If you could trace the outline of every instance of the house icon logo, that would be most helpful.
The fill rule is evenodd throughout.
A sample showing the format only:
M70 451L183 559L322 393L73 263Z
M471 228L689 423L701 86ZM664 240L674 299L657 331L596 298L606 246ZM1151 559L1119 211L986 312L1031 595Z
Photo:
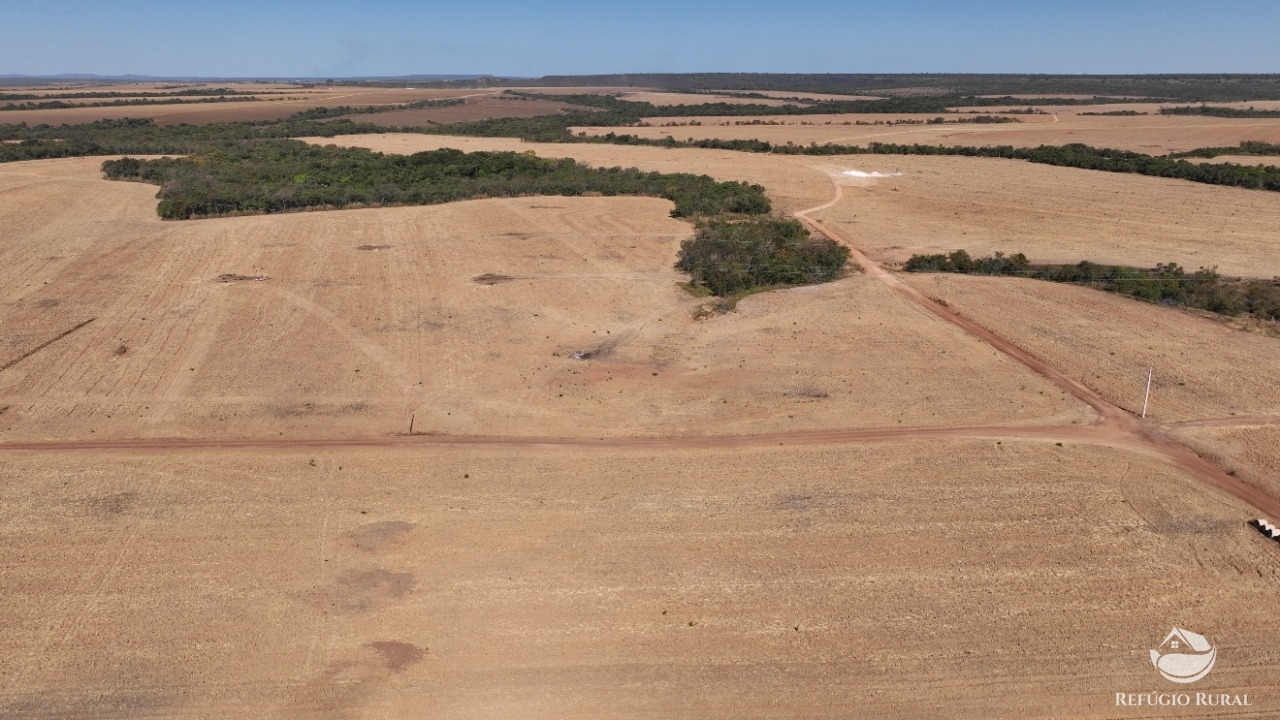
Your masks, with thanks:
M1216 649L1204 636L1175 627L1164 640L1157 650L1150 650L1152 663L1164 678L1170 681L1183 684L1195 682L1206 676L1212 669L1216 661Z

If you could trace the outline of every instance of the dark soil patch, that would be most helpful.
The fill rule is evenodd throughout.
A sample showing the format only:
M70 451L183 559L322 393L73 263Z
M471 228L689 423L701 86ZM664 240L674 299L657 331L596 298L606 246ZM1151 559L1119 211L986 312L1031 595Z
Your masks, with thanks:
M213 282L226 283L232 283L244 281L265 281L271 279L264 275L252 276L230 273L225 273L215 278Z
M349 535L355 548L367 552L375 552L404 544L404 535L417 527L414 523L403 521L383 521L360 526L351 531Z
M399 641L375 641L367 644L382 656L388 670L395 672L401 671L412 665L421 661L427 652L425 648L421 648L410 643Z
M378 251L392 248L392 245L359 245L354 249L365 251Z
M475 277L474 276L473 281L479 284L490 285L494 285L499 283L512 281L518 279L517 277L502 274L486 273Z
M330 595L330 606L344 611L359 612L368 611L383 605L386 601L403 597L413 590L417 583L414 574L407 572L393 572L382 569L348 570L337 576L334 587Z

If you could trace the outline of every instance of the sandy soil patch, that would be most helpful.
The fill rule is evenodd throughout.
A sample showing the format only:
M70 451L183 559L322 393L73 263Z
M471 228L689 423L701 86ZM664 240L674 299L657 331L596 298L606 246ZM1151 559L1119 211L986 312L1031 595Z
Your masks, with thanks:
M903 119L903 115L783 116L760 116L759 120L777 125L749 125L755 117L727 117L649 118L650 125L697 122L702 126L681 126L672 134L678 139L694 138L759 139L775 143L865 145L871 142L913 143L955 146L983 146L1010 145L1022 147L1076 143L1129 150L1157 155L1206 147L1229 146L1248 140L1280 143L1280 119L1238 119L1185 116L1092 117L1066 113L1054 108L1051 115L1017 115L1021 123L902 126L862 126L841 124L847 122ZM625 132L659 140L666 128L627 128ZM580 128L591 134L624 132L617 128ZM920 114L913 117L928 121L939 114ZM1114 105L1111 109L1140 109L1129 105ZM988 115L998 109L973 108ZM1075 106L1073 113L1088 109Z
M2 533L0 672L7 678L0 713L34 719L148 714L171 717L326 716L459 718L519 714L553 717L741 717L760 713L846 718L852 706L881 717L1039 718L1109 716L1116 692L1146 692L1159 682L1147 655L1175 622L1205 634L1221 649L1216 669L1197 690L1248 694L1259 710L1272 708L1279 688L1268 654L1280 637L1265 598L1279 588L1274 545L1243 524L1249 513L1161 466L1107 451L1045 443L940 442L816 449L786 448L664 454L527 450L128 455L9 455L0 469L0 500L10 511Z
M1103 394L1110 401L1137 414L1141 411L1148 369L1155 367L1148 417L1159 423L1205 418L1268 415L1280 408L1280 388L1272 359L1280 356L1280 338L1236 330L1215 319L1076 286L1032 280L951 275L904 274L905 280L1061 369Z
M1038 165L1024 162L989 159L906 156L850 156L826 159L833 168L903 172L903 176L849 186L841 204L819 215L876 258L891 262L904 261L913 254L944 252L962 248L977 256L995 251L1024 252L1034 262L1077 262L1081 260L1147 266L1174 261L1191 270L1216 265L1223 274L1268 278L1280 275L1280 257L1273 228L1280 226L1280 206L1274 193L1206 185L1184 181Z

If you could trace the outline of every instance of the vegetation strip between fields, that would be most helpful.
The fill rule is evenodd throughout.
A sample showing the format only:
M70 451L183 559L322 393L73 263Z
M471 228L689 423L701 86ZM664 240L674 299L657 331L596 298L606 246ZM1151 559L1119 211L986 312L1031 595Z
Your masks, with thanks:
M902 268L910 272L936 272L981 275L1024 277L1055 282L1084 285L1155 303L1200 309L1228 316L1250 315L1261 320L1280 321L1280 278L1270 280L1223 277L1213 268L1202 268L1190 273L1175 263L1159 264L1150 269L1101 264L1085 260L1075 264L1031 264L1023 252L1009 255L999 252L987 257L973 258L963 249L947 254L913 255Z

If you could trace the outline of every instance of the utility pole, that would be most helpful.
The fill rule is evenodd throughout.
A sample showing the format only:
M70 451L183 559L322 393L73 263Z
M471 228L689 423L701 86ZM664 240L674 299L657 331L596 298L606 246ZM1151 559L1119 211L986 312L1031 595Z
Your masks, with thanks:
M1144 402L1141 417L1145 419L1149 398L1152 381L1153 367L1150 367L1146 389L1146 393L1144 397Z

